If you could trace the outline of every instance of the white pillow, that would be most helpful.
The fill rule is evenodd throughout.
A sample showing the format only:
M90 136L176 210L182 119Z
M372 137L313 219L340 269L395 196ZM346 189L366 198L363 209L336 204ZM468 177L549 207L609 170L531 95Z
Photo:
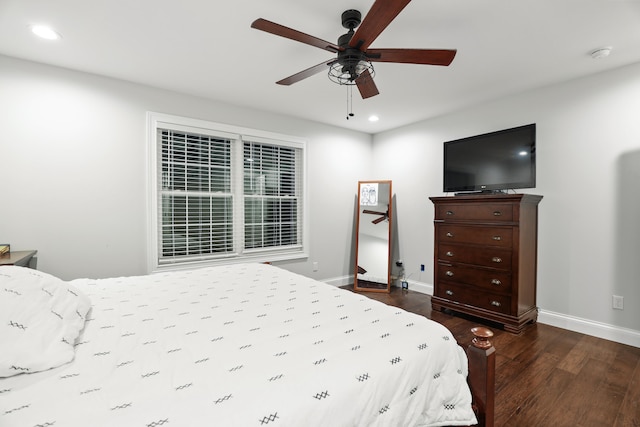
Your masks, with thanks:
M1 266L0 271L0 344L0 377L7 377L22 373L30 373L50 369L72 361L74 357L74 343L84 326L86 316L91 306L89 298L67 282L48 274L28 268L13 266Z

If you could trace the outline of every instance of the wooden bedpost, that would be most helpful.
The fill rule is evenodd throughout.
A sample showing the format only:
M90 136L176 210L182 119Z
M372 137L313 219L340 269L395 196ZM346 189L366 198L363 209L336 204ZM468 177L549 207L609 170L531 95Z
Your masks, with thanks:
M474 409L478 419L478 425L486 427L494 427L495 383L495 349L489 339L493 336L493 332L487 328L483 327L475 327L470 330L474 335L472 342L468 347L467 352L469 364L469 375L468 379L472 393Z

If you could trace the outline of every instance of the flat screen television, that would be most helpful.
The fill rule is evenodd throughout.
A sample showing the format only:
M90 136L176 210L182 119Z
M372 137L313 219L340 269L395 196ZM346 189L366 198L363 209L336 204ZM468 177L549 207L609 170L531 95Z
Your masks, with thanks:
M536 165L535 156L536 134L536 123L445 142L444 147L444 173L443 186L444 192L466 193L479 192L491 193L504 192L511 189L534 188L536 180Z

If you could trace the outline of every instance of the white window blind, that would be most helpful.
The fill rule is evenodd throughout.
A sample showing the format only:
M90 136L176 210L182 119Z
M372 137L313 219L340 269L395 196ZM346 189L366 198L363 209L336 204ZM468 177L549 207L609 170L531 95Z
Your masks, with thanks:
M159 129L161 149L160 165L161 175L159 196L161 208L158 213L161 217L160 237L162 241L160 259L199 255L233 253L233 197L231 191L231 141L204 135L192 134L164 129Z
M150 270L154 271L190 265L250 260L269 261L306 257L304 177L304 142L270 133L149 112L149 125L151 164L150 179L152 219L150 223Z
M301 151L293 148L253 142L244 142L244 199L245 227L244 240L246 249L250 249L274 247L296 247L302 244L301 235L298 231L302 223L301 184Z

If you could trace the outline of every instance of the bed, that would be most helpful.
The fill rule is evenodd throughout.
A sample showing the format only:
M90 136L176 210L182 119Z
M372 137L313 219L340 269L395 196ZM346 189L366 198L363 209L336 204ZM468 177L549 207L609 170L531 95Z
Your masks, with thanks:
M25 426L430 426L477 424L467 379L469 357L446 328L423 317L271 265L257 263L212 267L142 276L94 280L80 279L66 282L42 272L20 267L0 267L0 343L0 425L4 427ZM486 371L479 374L486 384Z

